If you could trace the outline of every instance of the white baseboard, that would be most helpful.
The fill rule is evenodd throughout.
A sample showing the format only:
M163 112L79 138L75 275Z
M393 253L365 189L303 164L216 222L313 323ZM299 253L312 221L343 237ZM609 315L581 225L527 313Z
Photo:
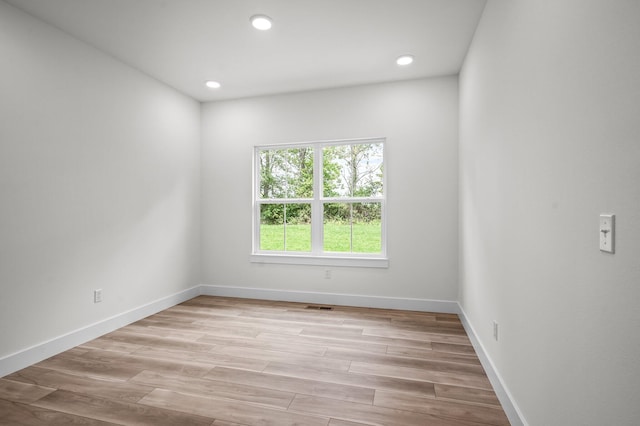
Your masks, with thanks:
M487 375L502 406L512 426L529 426L522 413L516 404L511 394L508 390L485 349L478 337L465 312L462 307L458 303L458 314L465 330L470 339L473 346Z
M230 297L283 301L319 304L390 309L446 313L459 313L459 304L453 301L373 296L361 295L283 290L263 289L255 288L202 285L200 294L204 295Z
M79 345L134 322L195 297L200 294L200 285L157 300L89 325L4 357L0 359L0 378L24 368Z

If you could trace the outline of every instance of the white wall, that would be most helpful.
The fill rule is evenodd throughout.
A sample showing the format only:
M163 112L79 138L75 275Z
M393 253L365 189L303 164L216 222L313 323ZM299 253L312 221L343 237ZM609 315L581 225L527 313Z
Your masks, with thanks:
M633 425L640 419L640 308L640 92L640 1L569 0L558 2L489 0L460 77L460 273L462 306L525 418L532 425ZM598 251L598 217L601 212L617 214L617 252L613 255ZM500 322L499 343L492 340L491 320Z
M218 286L420 299L457 300L457 77L411 81L209 103L203 105L203 283ZM387 138L385 168L388 178L388 250L390 265L388 269L348 268L332 268L332 279L324 279L324 267L252 264L248 261L251 250L252 160L253 146L257 144L359 138L381 136Z
M199 284L200 183L199 164L200 142L200 104L0 1L0 238L0 358ZM103 289L103 303L94 305L92 292L97 288Z

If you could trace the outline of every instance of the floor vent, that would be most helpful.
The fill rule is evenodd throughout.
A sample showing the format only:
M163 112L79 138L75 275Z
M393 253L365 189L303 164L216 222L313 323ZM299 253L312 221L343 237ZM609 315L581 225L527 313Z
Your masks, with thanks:
M334 309L330 306L312 306L310 305L306 307L306 309L323 310L330 310Z

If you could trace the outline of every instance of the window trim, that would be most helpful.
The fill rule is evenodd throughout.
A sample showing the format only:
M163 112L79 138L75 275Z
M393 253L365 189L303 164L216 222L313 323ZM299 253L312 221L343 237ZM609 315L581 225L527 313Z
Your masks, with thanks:
M308 265L387 268L389 263L387 255L387 222L388 218L386 204L388 188L387 183L388 168L386 166L386 137L381 137L332 140L255 145L253 150L252 209L252 250L249 262L258 263L293 264ZM324 192L322 184L322 148L328 146L364 144L375 144L376 142L382 145L384 167L383 178L383 194L378 197L324 197ZM346 203L361 202L381 202L381 253L323 252L323 230L324 204L332 202ZM314 154L313 198L261 199L258 192L260 187L260 171L259 152L266 149L291 149L313 146ZM273 251L259 250L260 234L260 205L266 203L310 203L312 210L311 236L312 242L311 252Z

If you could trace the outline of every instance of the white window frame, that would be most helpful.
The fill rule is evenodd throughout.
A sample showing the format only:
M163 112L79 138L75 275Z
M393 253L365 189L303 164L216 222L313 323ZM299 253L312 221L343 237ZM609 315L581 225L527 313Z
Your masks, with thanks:
M255 145L253 152L253 178L252 251L250 261L256 263L295 264L329 266L341 266L387 268L388 264L387 249L387 216L386 201L388 188L387 183L388 172L386 150L386 137L351 139L277 144ZM322 148L326 146L362 144L381 144L383 149L383 196L371 197L325 197L322 184L323 173ZM363 253L323 252L323 232L324 204L329 202L348 203L359 203L374 202L381 203L381 253ZM259 152L266 149L293 149L302 147L313 147L314 157L314 173L313 198L295 198L264 200L259 197L260 179L260 169ZM311 236L312 247L310 252L300 252L260 250L260 206L267 203L306 203L311 204L312 213Z

